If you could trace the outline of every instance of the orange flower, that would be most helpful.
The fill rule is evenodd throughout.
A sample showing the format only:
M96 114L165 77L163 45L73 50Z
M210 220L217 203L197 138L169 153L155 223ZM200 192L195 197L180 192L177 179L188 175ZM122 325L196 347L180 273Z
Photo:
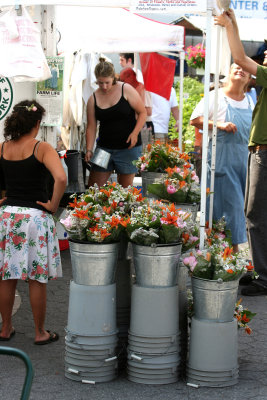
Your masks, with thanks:
M81 219L85 219L89 220L90 219L87 214L88 212L88 210L80 210L76 209L74 214L72 215L74 216Z
M113 190L112 188L108 189L110 190L100 189L100 192L104 193L107 197L111 197L110 196Z
M122 219L121 218L120 223L124 228L125 226L125 229L130 222L130 216L129 218L124 220Z
M106 237L111 235L112 234L108 233L106 229L101 229L100 232L101 238L103 241Z
M189 239L190 235L187 233L183 233L182 236L185 242L186 243Z
M246 314L243 314L242 318L242 322L244 323L248 323L250 320L251 319L247 317Z
M169 167L165 169L165 170L169 176L171 176L173 172L173 169Z
M227 270L227 273L231 274L235 273L234 272L231 268Z
M111 205L112 208L115 209L116 209L117 205L117 202L113 200L112 204Z
M110 215L111 211L111 207L109 207L103 206L103 210L106 214Z
M208 261L212 260L211 259L211 253L207 252L206 255L205 259Z
M180 181L179 184L180 188L183 188L186 184L186 182L184 181Z
M246 333L250 335L252 333L252 329L248 327L245 328Z
M206 188L206 195L209 195L210 193L210 188Z
M226 258L231 257L231 253L233 252L233 248L230 248L228 247L224 249L223 255L223 259L226 260Z
M113 215L111 221L106 221L108 225L109 223L112 228L114 227L117 227L119 225L120 221L120 220Z
M246 264L246 268L248 271L252 271L254 268L255 267L251 264L251 260L247 266Z
M150 151L151 151L152 145L149 143L147 146L147 150Z
M162 217L161 219L167 223L167 224L171 225L176 223L178 217L174 215L173 216L169 213L167 213L167 217Z

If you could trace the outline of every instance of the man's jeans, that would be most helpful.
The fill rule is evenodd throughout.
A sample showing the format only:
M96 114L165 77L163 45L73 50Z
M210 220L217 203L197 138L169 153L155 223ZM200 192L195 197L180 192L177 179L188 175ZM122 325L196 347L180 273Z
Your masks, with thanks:
M247 220L248 239L252 257L253 264L261 282L267 285L267 150L260 150L257 152L249 154L248 163L248 167L246 187L245 206L245 213Z

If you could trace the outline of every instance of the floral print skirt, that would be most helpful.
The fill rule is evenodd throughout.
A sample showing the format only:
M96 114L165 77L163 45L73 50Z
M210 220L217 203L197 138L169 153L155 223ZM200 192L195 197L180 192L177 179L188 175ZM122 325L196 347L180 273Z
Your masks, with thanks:
M54 279L62 276L62 272L60 254L55 225L52 215L48 213L34 208L9 206L2 206L0 209L0 279L5 280L9 279L36 280L45 284L50 279Z

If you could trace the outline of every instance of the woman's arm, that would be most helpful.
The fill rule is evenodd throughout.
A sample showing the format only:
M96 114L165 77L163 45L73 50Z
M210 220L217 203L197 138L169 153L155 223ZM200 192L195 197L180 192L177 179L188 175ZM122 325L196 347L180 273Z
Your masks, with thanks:
M230 9L219 16L214 18L215 24L223 26L226 28L228 40L234 62L244 69L246 71L254 75L257 73L257 68L258 64L256 62L246 55L241 41L240 39L238 27L235 17L234 10Z
M234 133L237 131L236 125L235 124L231 122L227 122L217 121L217 129L218 129L231 133L231 132ZM203 130L204 117L202 116L200 116L190 121L190 125L195 127L201 130ZM208 122L208 130L212 130L213 128L213 122L214 121L210 120Z
M137 91L130 85L128 84L124 84L124 96L131 106L135 111L137 116L136 124L134 129L130 134L126 142L130 144L129 149L133 148L136 144L138 139L138 135L145 123L147 115L145 107L143 102Z
M38 148L38 160L42 162L50 172L54 179L54 184L52 198L45 203L38 201L36 203L43 206L46 209L52 213L56 212L59 205L61 199L64 193L67 181L67 178L60 160L58 155L51 145L43 141Z
M86 148L85 161L88 162L91 158L93 154L94 144L95 146L96 130L96 125L97 127L95 116L95 111L94 100L93 95L91 95L88 101L87 106L87 119L86 140Z

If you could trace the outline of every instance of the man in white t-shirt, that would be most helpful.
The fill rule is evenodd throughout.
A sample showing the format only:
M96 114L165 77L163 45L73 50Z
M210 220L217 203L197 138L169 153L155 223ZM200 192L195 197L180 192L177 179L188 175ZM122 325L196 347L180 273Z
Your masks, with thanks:
M174 88L172 88L171 91L170 99L168 100L165 98L154 93L151 93L153 107L152 110L152 120L154 127L155 139L163 139L167 140L168 136L168 131L170 115L171 112L176 122L175 126L178 131L179 113L178 104Z

